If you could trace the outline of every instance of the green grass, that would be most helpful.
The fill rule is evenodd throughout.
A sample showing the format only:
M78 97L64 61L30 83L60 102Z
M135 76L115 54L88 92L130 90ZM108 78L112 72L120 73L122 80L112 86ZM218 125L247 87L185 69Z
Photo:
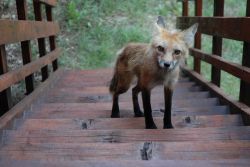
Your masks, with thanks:
M173 1L166 2L165 0L150 1L146 0L131 0L127 1L115 0L90 0L86 1L78 0L74 0L67 3L60 2L59 6L62 6L56 12L60 21L62 30L61 36L59 38L59 44L63 49L63 55L59 62L65 67L81 69L92 68L99 68L112 66L115 60L116 52L124 45L129 42L149 42L151 37L152 30L154 18L159 15L168 16L167 18L173 19L171 15L179 15L181 12L181 4Z

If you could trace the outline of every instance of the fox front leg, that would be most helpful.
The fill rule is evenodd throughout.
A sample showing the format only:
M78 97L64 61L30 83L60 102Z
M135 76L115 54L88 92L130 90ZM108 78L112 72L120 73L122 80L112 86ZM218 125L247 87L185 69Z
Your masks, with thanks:
M150 100L150 96L151 94L149 90L145 89L143 89L142 92L142 98L144 111L145 121L146 129L157 129L157 128L153 120L152 113L151 105Z
M173 128L172 122L171 119L171 114L172 102L173 90L167 87L164 87L164 91L165 105L165 110L163 122L164 127L162 128L167 129Z

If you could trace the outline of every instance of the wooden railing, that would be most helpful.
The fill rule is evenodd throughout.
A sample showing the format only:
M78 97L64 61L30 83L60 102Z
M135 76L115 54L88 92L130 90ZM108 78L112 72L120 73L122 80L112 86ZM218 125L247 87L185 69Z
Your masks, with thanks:
M17 16L18 20L0 20L0 115L2 115L12 107L11 86L16 83L22 80L25 80L26 94L30 94L34 89L34 80L33 73L41 69L42 81L45 81L49 75L48 64L52 63L53 71L57 70L58 67L57 60L60 50L56 47L56 43L55 38L59 31L59 25L53 21L52 12L53 7L56 5L57 1L55 0L33 0L33 4L28 4L26 0L16 0L16 4ZM21 68L16 69L12 71L8 71L6 47L5 45L18 42L21 42L21 46L23 65ZM38 59L32 61L31 44L30 40L37 40L38 44L39 55L40 55ZM28 20L28 5L33 5L34 16L35 20ZM45 40L47 37L49 40L49 49L46 50L46 44ZM46 18L42 18L42 9L45 9Z
M202 0L193 0L194 2L186 0L181 0L183 5L183 9L182 16L177 18L177 28L183 29L188 27L195 23L199 23L198 34L196 35L194 47L190 49L190 55L194 57L193 70L195 71L190 71L184 66L184 70L189 71L189 73L202 84L210 89L214 93L218 96L220 96L223 103L229 104L234 111L231 112L239 112L243 114L246 124L250 124L250 118L249 120L250 112L250 43L250 18L247 16L250 16L250 0L247 0L246 13L246 17L223 17L224 13L224 0L214 0L214 17L202 17ZM223 38L231 39L244 42L244 45L242 49L243 55L242 53L243 59L242 64L238 64L230 62L221 57L222 53L222 43ZM236 77L240 79L241 81L239 96L239 101L236 101L227 96L221 89L219 89L221 81L221 70L225 71ZM201 34L204 34L212 36L212 54L204 53L201 49ZM211 74L211 82L208 82L200 76L201 70L201 60L212 65ZM189 18L189 3L194 3L195 7L195 16Z

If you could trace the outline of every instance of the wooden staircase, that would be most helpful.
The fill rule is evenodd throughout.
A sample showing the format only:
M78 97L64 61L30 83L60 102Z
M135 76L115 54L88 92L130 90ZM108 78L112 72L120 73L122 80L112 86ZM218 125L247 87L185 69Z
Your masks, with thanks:
M99 166L116 167L135 166L139 167L144 166L229 166L250 166L250 127L243 125L241 115L231 114L229 106L221 105L219 99L187 77L183 76L180 80L174 92L173 105L173 121L175 129L162 129L163 109L163 87L158 87L153 90L152 99L153 116L158 127L157 131L144 129L144 118L133 118L131 90L121 96L120 104L121 118L110 118L112 101L108 91L108 86L112 73L112 69L103 69L101 70L73 71L60 70L56 72L57 78L47 85L37 96L37 100L34 101L29 110L25 111L21 116L13 121L13 125L2 132L2 143L0 151L0 166L10 167L19 166L69 166L73 167L80 166L94 167Z

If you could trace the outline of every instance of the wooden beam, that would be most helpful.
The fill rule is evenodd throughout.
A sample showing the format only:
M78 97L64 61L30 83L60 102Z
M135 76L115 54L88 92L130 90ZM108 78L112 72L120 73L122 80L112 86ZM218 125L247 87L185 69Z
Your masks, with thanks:
M205 34L210 35L236 40L250 42L250 32L249 34L250 18L248 17L239 17L235 18L231 17L178 17L177 20L177 27L181 29L183 29L187 28L195 23L199 23L199 26L198 31Z
M222 39L221 37L213 36L213 39L212 44L213 42L212 49L212 53L218 56L221 56L222 52ZM211 74L211 82L220 87L221 75L221 71L212 65ZM224 0L214 0L214 16L223 16L224 14Z
M242 118L245 125L250 125L250 108L246 105L245 104L238 101L234 100L229 96L223 92L223 90L218 87L214 84L205 80L201 75L185 67L182 67L183 72L185 73L201 85L205 87L211 91L211 93L219 97L221 102L228 105L232 108L232 113L237 113L242 114Z
M250 83L247 83L243 80L241 80L240 91L240 101L248 105L249 107L250 105ZM242 65L246 67L250 67L250 42L244 42L243 48L243 52ZM250 0L247 0L246 16L249 17L250 15Z
M24 79L27 76L33 73L38 70L42 67L50 63L54 60L59 57L60 49L57 49L53 51L39 59L23 66L22 68L18 69L12 71L7 73L0 76L0 91L4 90L13 84L19 81Z
M236 77L241 79L249 83L250 83L250 68L242 66L239 64L229 62L224 59L223 58L216 55L210 54L205 53L200 50L193 48L191 48L190 51L190 55L194 56L195 58L200 59L206 62L211 64L218 69L223 70L235 76Z
M47 21L53 21L52 8L51 6L46 6L46 11ZM50 36L49 39L50 51L54 51L52 50L56 49L56 43L55 38L57 37L53 36ZM57 59L52 62L53 71L56 71L58 67L58 64Z
M62 70L58 70L50 76L48 80L47 80L42 84L34 91L28 96L27 96L20 102L11 109L1 117L0 118L0 131L11 127L12 123L14 120L16 118L20 117L24 111L28 110L30 108L31 104L35 102L39 97L40 101L42 97L51 85L52 85L57 82L58 79L62 76L64 71Z
M35 17L36 22L37 21L41 21L43 20L42 15L42 7L40 2L35 0L33 0L33 5ZM42 57L46 54L46 47L45 38L38 38L38 42L39 56ZM47 65L41 68L42 80L43 81L44 81L48 78L49 74L48 69L48 65Z
M52 7L55 7L57 3L57 0L36 0L34 1L38 2L48 5Z
M58 23L53 22L39 21L24 21L4 20L0 20L0 45L4 44L8 44L17 42L30 40L38 38L47 37L53 35L57 35L59 32L59 27Z
M202 0L196 0L195 3L195 16L202 16ZM198 49L201 49L201 33L199 32L197 32L195 36L194 47ZM201 63L199 59L194 58L194 70L199 73L200 73L201 69Z
M186 1L182 1L182 16L188 16L188 11L189 13L188 6L188 1L184 0Z
M24 41L22 42L21 43L22 57L23 61L23 65L24 65L31 62L32 61L32 57L30 47L30 41ZM20 20L26 20L27 18L27 1L25 0L16 0L17 12L19 21ZM25 78L26 94L30 94L34 89L33 73Z
M12 104L11 91L11 89L7 87L6 88L0 91L0 116L2 115L11 108ZM0 45L0 76L1 76L8 72L7 60L6 55L7 57L5 47L4 45Z

